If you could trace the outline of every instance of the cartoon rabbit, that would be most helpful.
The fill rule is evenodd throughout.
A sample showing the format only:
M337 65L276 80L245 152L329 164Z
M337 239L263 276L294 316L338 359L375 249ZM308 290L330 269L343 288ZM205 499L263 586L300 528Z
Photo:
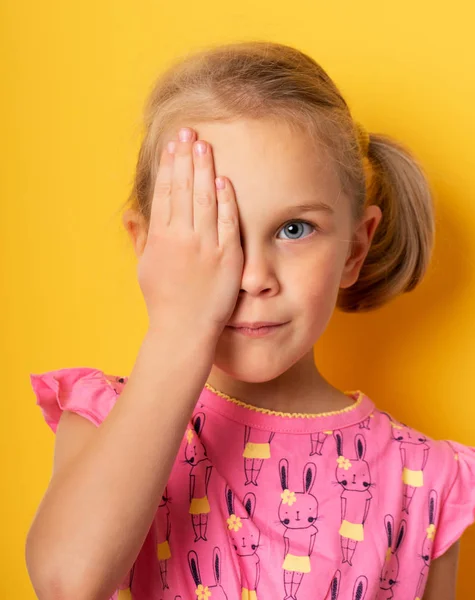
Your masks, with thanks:
M340 585L341 575L341 571L337 570L334 575L331 582L329 592L330 596L327 595L326 598L330 600L338 600Z
M369 417L368 417L359 424L360 429L365 429L370 430L370 423L372 418L374 418L374 414L370 414Z
M172 557L169 542L171 530L170 515L168 488L166 487L165 489L155 517L157 526L157 546L156 550L160 568L160 574L163 590L169 587L167 580L167 561Z
M316 497L310 493L316 479L317 467L312 461L305 465L303 472L303 492L296 492L289 490L289 467L287 459L280 459L279 464L279 471L282 489L281 500L279 507L279 519L286 528L284 533L285 553L284 562L282 566L284 570L284 578L285 600L292 599L296 600L296 595L304 574L311 571L310 556L313 550L316 534L318 530L315 524L318 514L318 502ZM302 556L302 548L308 548L306 553Z
M341 515L342 521L339 531L341 537L342 563L348 562L352 566L352 559L356 549L357 543L364 540L364 525L367 518L372 496L369 489L372 484L369 464L364 459L366 451L366 440L362 434L358 434L354 437L356 458L350 460L343 455L343 433L339 430L335 430L334 435L337 447L337 461L336 474L337 480L343 489L341 496Z
M431 488L428 499L428 526L426 530L426 534L423 541L422 550L422 558L424 562L423 566L421 570L417 587L415 600L420 600L423 594L431 561L433 544L436 531L435 522L435 518L437 510L437 500L438 496L436 490L432 489Z
M352 600L364 600L365 598L368 586L368 580L366 576L361 576L356 579L354 587L353 592Z
M212 566L214 575L215 583L214 585L203 585L199 566L198 555L194 550L188 551L188 560L190 571L196 586L195 595L198 597L194 600L207 600L211 597L215 600L227 600L227 596L221 584L221 554L218 547L214 547L213 551Z
M333 434L333 431L325 431L312 433L310 435L311 446L311 450L309 454L311 456L316 454L321 456L322 454L324 444L329 435Z
M403 470L402 477L404 484L403 501L402 510L409 514L409 507L417 488L422 487L424 483L423 475L423 471L426 465L430 448L428 444L425 436L411 429L405 425L397 423L388 415L392 429L393 438L400 443L400 451Z
M251 491L244 496L243 502L244 508L241 512L245 512L245 516L241 515L237 517L234 505L234 492L226 485L225 494L229 517L227 520L228 532L230 536L240 564L242 589L241 596L242 600L257 600L257 588L260 577L260 560L257 554L260 538L260 532L256 525L252 521L256 506L256 497Z
M368 583L368 579L364 576L360 576L356 579L352 595L352 600L364 600L367 591ZM334 575L330 586L329 595L326 596L326 600L338 600L339 592L340 589L341 571L337 570Z
M395 541L394 537L395 532L394 527L394 516L387 514L384 519L384 523L386 531L388 548L386 554L385 561L383 565L380 577L380 590L376 600L390 600L394 597L393 588L397 581L399 569L399 564L398 553L404 540L407 528L407 522L403 518L400 523L398 532Z
M209 481L213 467L206 453L206 449L200 439L201 434L205 423L205 414L199 411L192 419L193 430L189 427L186 434L187 438L187 443L185 447L185 460L191 467L189 478L189 493L190 507L189 512L192 517L192 523L195 536L195 542L200 539L207 540L206 535L208 519L208 514L211 510L207 495Z
M252 428L245 425L244 446L243 456L244 458L244 469L246 478L245 485L251 484L258 486L257 479L262 467L264 460L271 457L270 448L270 444L275 434L274 432L269 432Z
M118 595L117 600L132 600L132 584L134 576L135 567L135 563L134 563L128 575L128 580L124 580L121 586L118 590Z

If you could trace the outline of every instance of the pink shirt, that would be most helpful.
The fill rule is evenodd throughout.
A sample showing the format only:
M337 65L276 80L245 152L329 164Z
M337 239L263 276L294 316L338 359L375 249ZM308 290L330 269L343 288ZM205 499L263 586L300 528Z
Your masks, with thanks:
M131 570L112 599L157 600L266 600L282 598L304 600L422 599L431 561L443 554L475 519L475 449L455 442L433 440L375 408L371 399L361 392L348 393L355 403L346 409L318 415L292 415L254 408L215 390L206 384L196 405L153 523ZM62 410L77 412L98 426L107 416L128 379L81 366L30 375L32 385L46 422L55 433Z

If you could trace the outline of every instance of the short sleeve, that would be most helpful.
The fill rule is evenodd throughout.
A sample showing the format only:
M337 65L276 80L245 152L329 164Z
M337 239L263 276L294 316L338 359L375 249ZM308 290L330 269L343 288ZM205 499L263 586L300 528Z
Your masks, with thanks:
M449 446L453 454L453 471L454 475L450 484L449 490L441 507L434 542L432 558L436 559L443 554L460 538L465 529L475 521L475 448L463 445L456 442L448 441Z
M61 414L65 410L74 412L86 418L97 426L102 423L111 410L127 381L127 377L123 377L107 374L98 369L85 367L59 369L38 374L30 374L30 380L37 399L36 403L40 408L46 422L55 434L56 432Z
M39 406L46 422L55 434L63 410L74 412L86 418L97 426L102 423L114 405L128 378L107 374L101 370L86 367L60 369L38 374L30 374L30 380ZM130 598L128 592L133 572L133 566L119 586L117 591L111 596L110 600L119 600L119 598Z

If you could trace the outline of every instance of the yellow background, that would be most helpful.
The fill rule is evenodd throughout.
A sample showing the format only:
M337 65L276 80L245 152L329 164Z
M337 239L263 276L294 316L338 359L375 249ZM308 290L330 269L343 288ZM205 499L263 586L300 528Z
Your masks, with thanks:
M362 389L384 409L430 435L475 444L473 387L475 219L475 114L475 51L469 1L435 5L430 0L387 2L298 1L281 3L243 0L237 6L219 1L149 2L79 2L3 0L0 22L0 50L6 70L2 70L2 167L1 186L2 228L1 326L3 378L1 436L2 476L0 597L27 600L35 598L24 564L24 538L50 478L54 436L43 421L30 386L29 373L73 366L93 366L115 374L129 374L146 325L146 311L136 279L134 258L118 212L128 193L139 143L142 105L155 77L169 60L207 43L262 38L296 45L316 58L340 86L355 116L371 131L388 133L408 144L422 160L437 196L437 245L430 272L421 287L380 311L363 316L336 315L316 352L324 374L341 389ZM475 527L463 537L458 589L461 598L472 597Z

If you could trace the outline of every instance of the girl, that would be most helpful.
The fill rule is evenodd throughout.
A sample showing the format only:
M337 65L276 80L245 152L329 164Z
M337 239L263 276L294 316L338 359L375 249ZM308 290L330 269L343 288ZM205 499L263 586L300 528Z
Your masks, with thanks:
M314 363L313 346L323 333L336 306L352 312L376 309L420 283L430 261L434 225L431 192L422 168L405 148L382 134L369 134L355 121L335 84L313 59L294 48L274 43L256 42L232 44L198 52L170 68L157 82L145 110L145 136L139 154L134 187L123 220L138 258L138 278L150 321L130 377L107 374L93 367L67 368L31 375L32 385L45 420L57 436L52 480L32 524L26 542L27 568L39 599L86 600L208 600L301 600L398 598L408 600L453 600L459 537L473 519L475 503L475 450L455 442L433 440L382 412L363 391L341 392L324 379ZM413 447L424 447L422 459L412 460Z

